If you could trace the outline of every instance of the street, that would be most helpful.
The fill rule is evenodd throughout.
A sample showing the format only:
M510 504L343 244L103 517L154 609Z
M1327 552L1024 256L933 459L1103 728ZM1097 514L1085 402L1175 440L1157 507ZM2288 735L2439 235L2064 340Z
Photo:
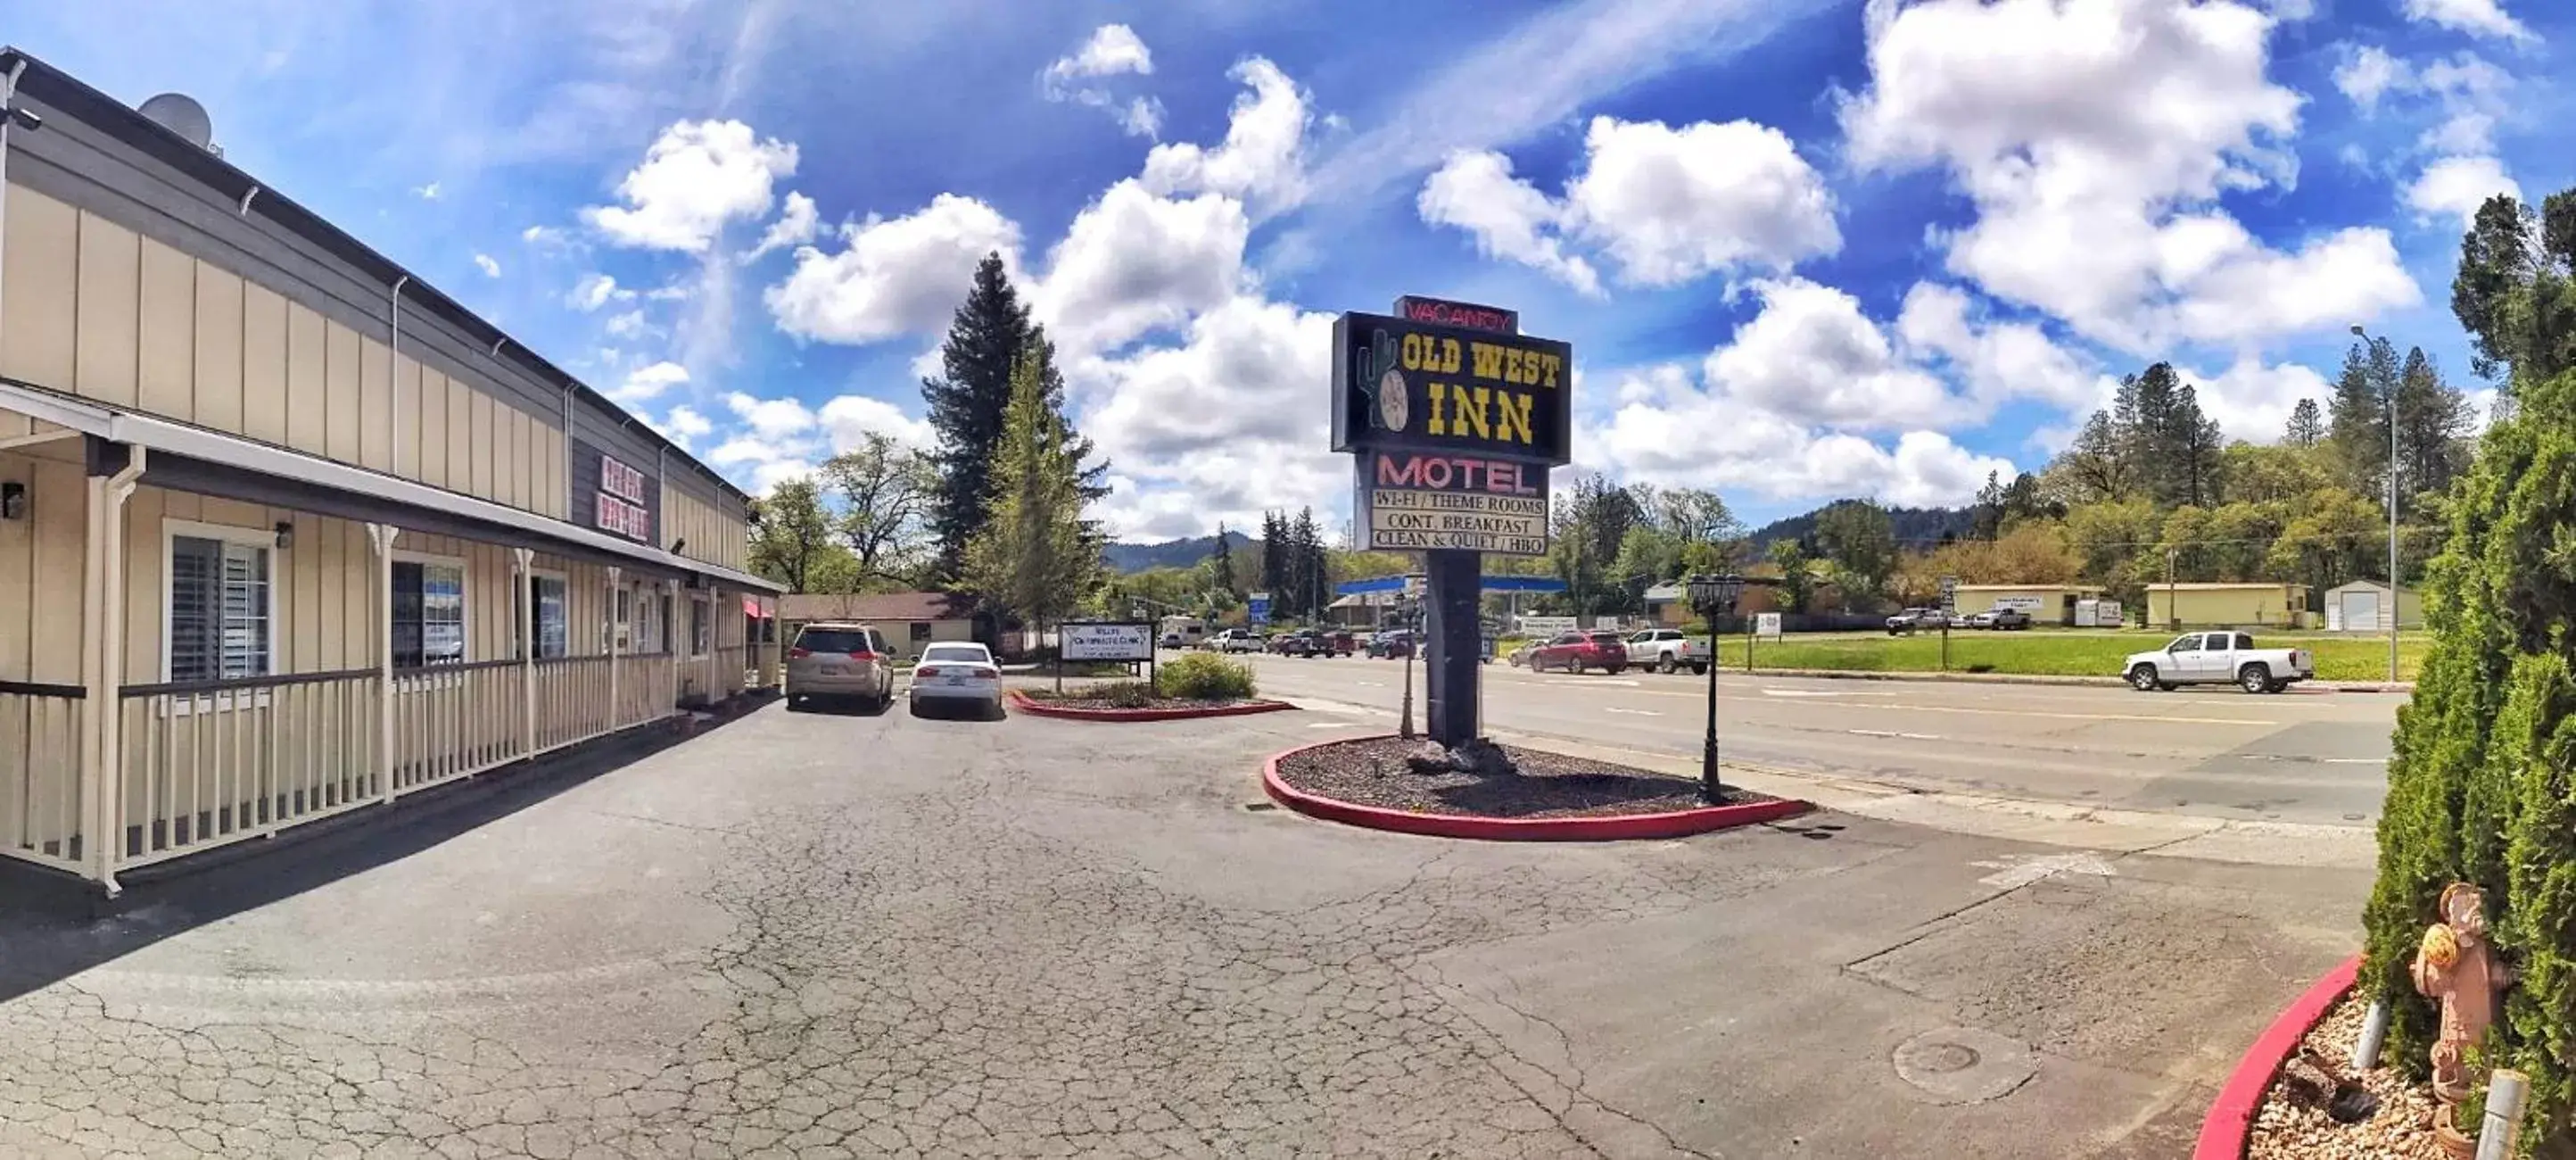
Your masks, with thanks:
M2273 866L2035 845L1834 813L1682 841L1576 846L1451 842L1340 828L1267 807L1254 773L1265 754L1352 731L1349 719L1322 711L1136 726L786 712L774 704L687 742L570 771L490 774L460 806L428 806L168 883L110 919L0 901L0 1155L317 1156L1427 1155L2164 1157L2183 1153L2218 1080L2274 1009L2353 948L2365 868ZM1497 672L1496 695L1623 729L1597 694ZM1687 703L1658 699L1636 734L1677 745ZM2139 701L2213 718L2250 712L2217 697ZM1392 676L1387 663L1310 662L1312 672ZM2262 733L2240 725L2208 745L2242 749ZM2271 718L2298 698L2244 701Z
M2144 695L2124 688L2069 685L1793 678L1721 673L1717 722L1724 760L1786 771L2015 798L2204 816L2364 827L2377 820L2398 694L2293 692L2256 697L2225 686ZM1484 667L1485 719L1504 730L1697 759L1704 736L1706 677L1629 670L1620 675L1528 672L1498 660ZM1401 660L1253 658L1264 694L1397 710L1406 669ZM1417 721L1422 710L1421 668L1413 668Z

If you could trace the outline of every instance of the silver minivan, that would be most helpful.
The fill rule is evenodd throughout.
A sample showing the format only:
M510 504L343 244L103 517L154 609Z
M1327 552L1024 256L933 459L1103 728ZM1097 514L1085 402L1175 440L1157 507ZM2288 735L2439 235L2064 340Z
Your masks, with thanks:
M865 624L820 622L803 626L788 651L786 663L786 696L791 710L802 706L808 699L822 697L855 698L880 711L890 706L894 689L893 662L882 634Z

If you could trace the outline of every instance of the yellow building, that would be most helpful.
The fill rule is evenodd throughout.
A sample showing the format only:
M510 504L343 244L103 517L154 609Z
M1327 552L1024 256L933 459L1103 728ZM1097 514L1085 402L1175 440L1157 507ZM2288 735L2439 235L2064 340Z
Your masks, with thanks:
M1969 615L2009 608L2027 613L2036 624L2073 625L2076 620L2076 608L2079 600L2099 598L2105 590L2095 586L2056 584L2012 585L1960 584L1954 590L1957 613Z
M2152 584L2146 587L2147 626L2162 628L2198 626L2304 628L2310 623L2307 585L2276 583L2182 583L2178 584Z
M0 854L113 884L120 871L255 837L672 715L680 704L732 695L752 680L746 612L762 610L777 587L746 572L747 497L594 391L373 250L189 139L26 55L0 50L0 103L33 115L0 132L0 788Z

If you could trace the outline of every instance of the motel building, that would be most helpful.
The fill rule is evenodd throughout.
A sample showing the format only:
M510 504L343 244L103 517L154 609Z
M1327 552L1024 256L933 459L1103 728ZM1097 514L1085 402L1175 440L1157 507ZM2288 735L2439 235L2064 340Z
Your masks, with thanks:
M12 113L0 141L0 661L0 854L88 878L113 895L118 873L284 830L661 719L771 681L775 644L747 648L778 587L746 572L748 498L619 407L351 236L225 161L178 115L170 128L21 53L0 49L0 91Z

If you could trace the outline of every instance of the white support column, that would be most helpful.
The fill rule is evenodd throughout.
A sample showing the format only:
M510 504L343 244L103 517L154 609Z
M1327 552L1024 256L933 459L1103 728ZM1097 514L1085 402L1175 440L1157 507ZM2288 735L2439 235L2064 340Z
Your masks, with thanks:
M705 661L705 688L710 705L716 700L715 694L720 687L722 622L719 618L723 591L711 586L708 593L706 625L709 637Z
M100 472L95 456L86 482L85 583L83 595L84 681L79 769L85 810L83 859L110 899L121 893L114 874L123 844L120 689L123 675L124 581L124 506L145 466L145 448L128 446L126 464L111 474Z
M622 726L619 695L619 661L618 638L620 626L617 617L617 601L622 592L622 568L613 566L607 569L608 585L608 599L609 705L608 718L611 731ZM635 610L630 607L628 611L631 622Z
M396 701L393 673L393 630L392 553L401 529L388 524L370 523L367 528L376 559L377 576L376 593L378 602L376 636L380 683L380 703L378 771L381 782L380 800L389 803L395 799L395 735Z
M535 755L537 747L537 708L536 643L534 627L534 594L531 587L533 549L513 548L513 574L516 593L508 605L518 620L515 632L520 643L522 669L523 757Z
M677 711L682 689L682 660L686 654L680 642L680 621L686 613L683 593L677 579L665 579L664 586L670 605L665 621L663 639L671 676L668 698L664 709L666 714Z

